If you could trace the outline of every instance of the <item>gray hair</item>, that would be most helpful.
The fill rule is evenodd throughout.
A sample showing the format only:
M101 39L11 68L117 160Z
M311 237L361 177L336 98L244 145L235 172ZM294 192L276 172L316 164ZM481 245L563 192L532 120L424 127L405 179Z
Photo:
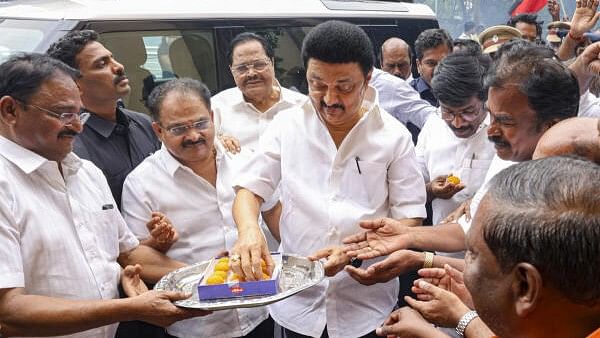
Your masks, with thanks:
M162 84L153 89L146 102L146 106L151 112L153 120L158 122L160 118L160 111L162 103L168 94L172 92L176 92L183 95L195 95L202 100L208 110L211 110L210 97L210 91L205 84L197 80L189 78L178 78L180 79L175 79Z
M486 198L493 204L493 208L488 209L487 216L483 221L483 238L504 272L509 272L518 262L528 262L536 267L546 282L558 290L567 298L578 303L594 303L600 301L600 284L598 280L598 269L600 262L600 194L598 184L600 180L600 166L590 161L571 156L560 156L524 162L505 169L492 179Z

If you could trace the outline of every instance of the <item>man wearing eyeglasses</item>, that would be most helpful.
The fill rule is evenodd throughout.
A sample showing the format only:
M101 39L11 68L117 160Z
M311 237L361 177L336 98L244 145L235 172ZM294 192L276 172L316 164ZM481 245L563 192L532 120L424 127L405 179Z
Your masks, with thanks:
M303 40L302 57L306 68L310 100L299 106L280 113L266 130L264 144L236 181L237 193L233 208L233 215L238 227L238 240L231 251L232 269L250 280L263 279L259 273L261 257L272 267L272 261L257 221L261 205L273 196L280 184L282 206L281 225L281 251L323 260L327 279L315 286L269 307L272 318L283 327L287 338L310 337L377 337L374 331L396 304L398 292L398 279L369 287L360 284L349 276L346 269L352 260L342 250L342 238L358 229L357 222L388 214L410 225L419 225L425 214L425 186L417 165L410 134L400 122L380 108L376 90L369 85L375 59L370 39L360 27L341 21L328 21L314 27ZM367 268L372 262L361 263Z
M171 301L189 298L185 293L149 291L139 277L155 282L163 275L184 265L140 244L127 227L118 211L106 180L98 167L72 153L74 140L81 132L88 113L81 113L80 92L75 80L79 75L76 70L53 58L40 54L22 54L11 58L0 66L0 201L0 336L52 336L67 335L72 338L114 338L118 321L141 320L166 327L175 321L208 314L204 311L193 311L177 308ZM116 300L120 283L129 298Z
M124 68L102 44L97 41L99 37L94 30L70 31L48 49L47 54L64 62L68 65L80 71L81 75L77 82L81 90L81 98L86 111L91 113L88 123L75 142L74 151L80 157L91 161L102 170L106 177L118 207L120 210L122 188L126 175L146 157L160 148L160 143L152 131L150 119L146 115L123 108L117 105L118 100L128 95L131 90Z
M160 211L172 221L179 234L179 240L168 244L161 249L171 258L190 264L211 259L221 252L231 249L238 235L231 213L234 196L233 181L242 166L249 160L250 152L242 147L241 153L233 154L226 151L220 142L215 142L215 130L212 120L213 115L210 102L210 92L206 86L197 80L183 78L170 81L154 89L147 100L147 105L153 116L153 128L164 146L145 160L129 174L125 181L123 193L123 215L129 227L140 240L161 241L148 231L146 224L153 211ZM273 336L273 321L269 319L266 307L221 311L206 317L174 324L167 329L169 334L180 338L219 337L240 337L267 338Z
M427 121L419 136L416 148L417 158L427 185L428 200L432 202L433 215L432 220L433 224L439 224L446 216L474 194L481 185L495 152L493 145L487 138L487 131L489 124L489 117L485 107L488 92L484 87L484 77L490 61L487 56L458 53L449 55L438 66L432 81L432 88L440 103L440 116L434 116ZM448 179L450 175L458 177L460 182L452 182L452 178Z
M301 104L308 99L305 95L288 89L281 86L275 77L274 60L274 51L266 39L259 35L247 32L238 35L231 41L229 56L230 69L237 87L223 91L211 98L214 114L215 128L219 136L225 136L221 139L228 148L245 148L252 152L260 149L262 136L267 127L276 115L281 111ZM263 223L263 229L271 249L276 250L278 246L278 234L273 234ZM229 143L227 136L233 136L238 143Z
M245 32L236 36L230 43L229 61L230 67L236 86L221 92L211 99L215 116L215 126L218 134L232 136L239 140L239 145L253 151L259 149L262 134L278 112L303 103L308 98L304 95L281 86L275 77L274 58L274 51L264 37L250 32Z

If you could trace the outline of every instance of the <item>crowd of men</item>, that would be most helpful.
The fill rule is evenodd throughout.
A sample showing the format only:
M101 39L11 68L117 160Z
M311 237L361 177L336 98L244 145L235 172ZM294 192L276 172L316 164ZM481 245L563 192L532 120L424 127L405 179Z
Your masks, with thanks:
M443 28L423 31L413 45L393 36L376 48L362 28L342 21L328 21L313 27L304 39L301 54L308 85L308 96L281 86L275 75L275 52L264 37L247 31L231 40L228 61L236 86L213 96L202 82L188 78L173 79L153 89L145 101L151 116L128 110L119 101L131 91L124 68L89 29L67 33L43 54L18 53L0 66L0 336L137 337L486 337L600 337L600 153L600 99L590 92L590 85L600 72L600 43L587 44L583 36L596 25L598 1L579 1L568 31L556 46L540 44L541 26L531 14L512 18L506 26L490 27L476 37L472 23L455 42ZM177 307L171 302L192 296L186 293L151 290L151 286L171 270L227 254L233 272L248 281L263 279L262 260L273 271L273 250L321 260L327 277L319 284L267 307L243 308L212 312ZM414 282L405 274L419 270ZM420 76L412 78L413 62Z

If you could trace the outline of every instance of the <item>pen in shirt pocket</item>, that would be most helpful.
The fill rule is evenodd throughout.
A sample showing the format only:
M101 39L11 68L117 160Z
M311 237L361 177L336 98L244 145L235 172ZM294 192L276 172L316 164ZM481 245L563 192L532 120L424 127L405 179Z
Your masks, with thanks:
M473 162L475 157L475 153L473 153L469 163L469 168L472 169Z
M359 163L360 159L357 155L355 158L355 160L357 168L359 174L363 174L362 173Z
M109 210L114 208L113 204L105 204L102 206L102 210Z

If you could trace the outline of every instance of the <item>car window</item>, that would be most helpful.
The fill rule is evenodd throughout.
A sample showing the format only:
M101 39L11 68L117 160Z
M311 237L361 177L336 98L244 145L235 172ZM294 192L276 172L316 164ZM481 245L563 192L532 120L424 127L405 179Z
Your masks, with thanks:
M145 31L111 32L101 34L100 40L113 54L116 60L123 64L132 88L130 95L122 100L128 109L145 112L144 102L154 87L171 79L187 77L203 81L212 91L217 89L217 80L214 41L212 33L208 30L172 30L168 31Z
M8 19L4 20L0 19L0 63L6 61L10 55L19 52L31 52L35 51L37 47L45 38L45 32L50 31L57 23L53 21L16 20L12 20Z

